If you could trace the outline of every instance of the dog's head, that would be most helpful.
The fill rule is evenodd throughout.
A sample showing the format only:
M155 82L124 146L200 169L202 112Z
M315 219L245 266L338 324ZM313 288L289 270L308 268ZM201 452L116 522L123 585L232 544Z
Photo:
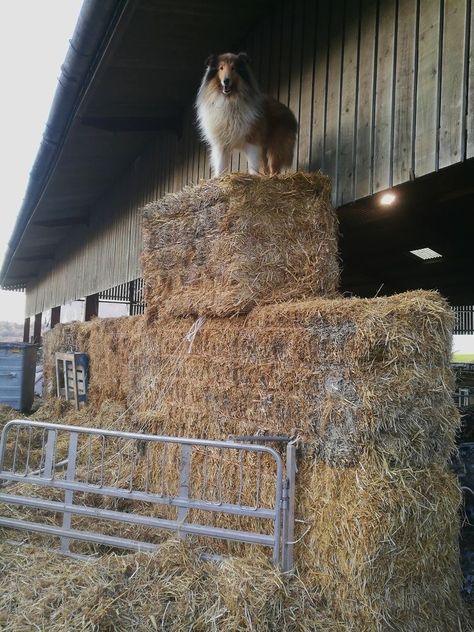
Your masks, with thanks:
M206 68L205 81L223 94L228 97L238 94L242 82L249 86L252 82L249 66L249 60L246 53L241 52L237 54L229 53L218 55L211 55L205 60Z

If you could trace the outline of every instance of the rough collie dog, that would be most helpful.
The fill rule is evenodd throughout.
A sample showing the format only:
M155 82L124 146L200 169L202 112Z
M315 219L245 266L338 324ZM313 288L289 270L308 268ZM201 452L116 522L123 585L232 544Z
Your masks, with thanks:
M217 176L229 168L231 150L243 150L247 157L250 173L276 174L292 164L297 128L297 123L295 117L289 108L271 97L262 94L250 69L248 57L245 53L233 54L228 53L220 55L211 55L206 61L206 70L198 94L196 104L198 123L204 139L210 146L213 175Z

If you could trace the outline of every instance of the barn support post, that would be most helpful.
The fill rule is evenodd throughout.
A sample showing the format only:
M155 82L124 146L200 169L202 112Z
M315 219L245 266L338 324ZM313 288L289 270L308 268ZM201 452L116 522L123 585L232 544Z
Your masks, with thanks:
M99 294L98 293L87 296L85 300L85 321L90 321L94 317L98 317L99 305Z
M30 339L30 317L26 317L24 321L23 340L23 342L28 343L29 343Z
M60 322L61 306L56 306L58 307L53 307L51 310L51 322L50 326L52 330L53 329L55 325L59 324Z
M34 344L41 344L41 332L42 316L42 312L41 312L37 314L36 313L34 322L33 339Z

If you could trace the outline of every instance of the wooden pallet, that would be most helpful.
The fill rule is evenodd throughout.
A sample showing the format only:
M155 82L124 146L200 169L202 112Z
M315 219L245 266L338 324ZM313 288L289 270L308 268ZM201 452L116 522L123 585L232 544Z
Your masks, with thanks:
M69 401L73 401L77 410L79 410L81 403L85 403L87 398L87 355L83 353L56 353L56 373L57 397Z

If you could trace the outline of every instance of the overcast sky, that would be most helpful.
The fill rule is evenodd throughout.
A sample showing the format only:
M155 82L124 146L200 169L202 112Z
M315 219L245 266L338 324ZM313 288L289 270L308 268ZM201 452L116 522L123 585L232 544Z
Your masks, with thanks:
M3 262L6 247L24 196L28 175L35 158L59 76L59 70L67 51L69 40L73 32L83 0L0 0L0 72L2 91L0 102L0 197L1 202L0 219L0 260ZM24 293L0 291L0 320L24 322Z

